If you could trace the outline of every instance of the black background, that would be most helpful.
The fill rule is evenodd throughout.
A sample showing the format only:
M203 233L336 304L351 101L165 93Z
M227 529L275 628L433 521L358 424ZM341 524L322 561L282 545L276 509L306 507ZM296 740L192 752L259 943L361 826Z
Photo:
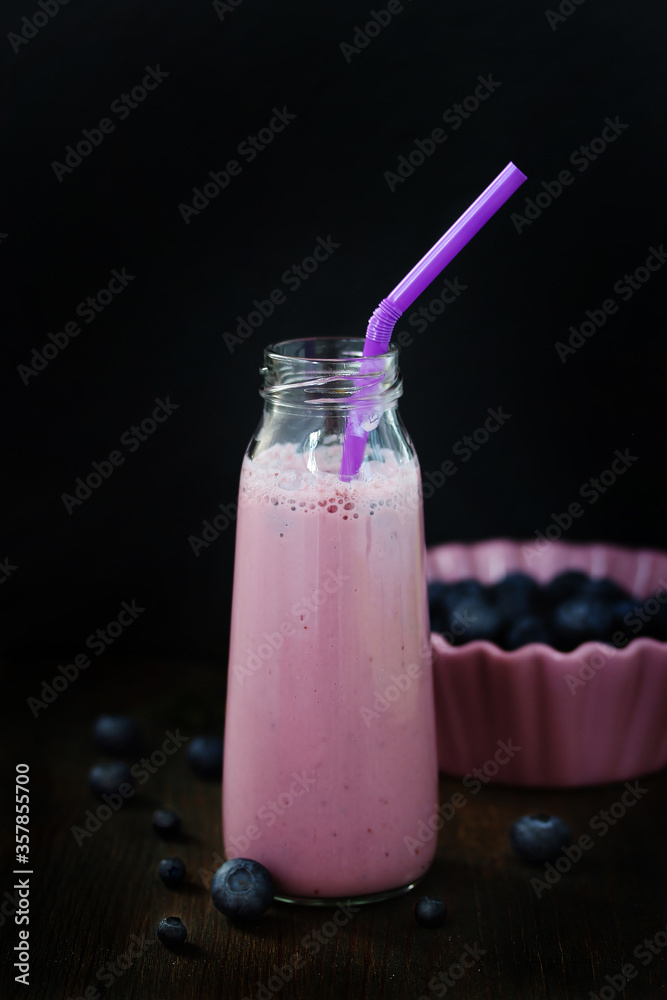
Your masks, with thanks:
M5 488L1 557L16 567L2 585L2 644L11 661L37 671L84 651L86 636L116 617L122 601L136 600L146 611L114 646L116 652L226 657L235 535L232 527L196 557L187 539L234 499L243 452L260 416L259 373L264 345L305 335L363 335L369 313L510 159L529 179L446 271L467 290L401 352L405 390L401 411L426 473L439 469L459 439L482 425L489 409L501 406L512 418L425 505L427 544L501 536L532 538L579 497L580 485L610 467L616 448L638 459L563 537L667 549L663 494L664 335L661 271L624 304L612 286L667 238L664 210L664 8L655 0L638 5L587 0L552 27L541 4L414 0L348 62L341 49L368 20L373 5L347 0L333 4L243 2L221 16L210 3L70 1L16 53L3 37L1 269L3 283ZM119 445L120 436L168 396L179 408L124 464L70 514L61 498ZM106 286L114 268L136 276L122 293L26 386L17 369L73 318L78 303ZM329 235L341 247L232 353L222 338L281 282L281 275ZM563 364L554 347L610 296L620 304L618 313ZM392 193L383 174L439 126L448 139ZM242 173L187 225L178 208L234 157ZM106 116L116 129L59 182L52 165ZM575 182L518 233L511 216L568 167ZM284 108L296 117L251 164L237 154L237 146ZM629 127L582 173L568 159L616 117ZM169 75L123 122L108 109L157 65ZM455 130L443 123L443 112L464 100L489 73L501 85ZM39 7L24 0L5 0L2 33L17 32Z

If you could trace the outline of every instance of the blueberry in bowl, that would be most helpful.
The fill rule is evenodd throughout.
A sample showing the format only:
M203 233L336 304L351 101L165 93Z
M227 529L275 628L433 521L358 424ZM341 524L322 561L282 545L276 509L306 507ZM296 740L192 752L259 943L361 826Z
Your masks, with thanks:
M582 594L571 598L556 606L552 619L556 647L565 651L572 650L585 641L611 641L614 623L614 605L604 599L586 594Z

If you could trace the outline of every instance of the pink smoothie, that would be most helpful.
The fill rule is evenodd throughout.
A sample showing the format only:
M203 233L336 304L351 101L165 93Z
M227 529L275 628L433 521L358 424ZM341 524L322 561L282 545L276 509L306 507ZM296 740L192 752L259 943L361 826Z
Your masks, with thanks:
M239 498L223 778L223 830L226 855L252 857L269 867L280 895L319 898L351 896L388 891L412 882L426 871L435 851L435 838L415 853L406 846L421 821L428 824L437 806L437 776L430 645L423 567L424 543L417 464L399 465L389 452L363 468L364 481L343 484L339 481L340 447L316 449L317 471L305 471L306 454L296 454L291 445L278 445L243 463Z

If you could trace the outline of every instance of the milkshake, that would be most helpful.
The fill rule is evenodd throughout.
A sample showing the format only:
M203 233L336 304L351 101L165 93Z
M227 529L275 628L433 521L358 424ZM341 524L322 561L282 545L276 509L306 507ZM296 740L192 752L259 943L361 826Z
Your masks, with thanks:
M405 448L376 447L354 482L340 481L341 435L321 435L313 448L261 434L243 462L239 495L223 776L223 828L226 857L247 856L263 863L273 875L278 898L315 902L328 899L378 897L407 889L426 872L435 852L435 841L414 853L406 845L421 819L427 825L437 803L437 772L430 647L424 566L424 540L418 463L408 441ZM395 406L378 420L398 427Z

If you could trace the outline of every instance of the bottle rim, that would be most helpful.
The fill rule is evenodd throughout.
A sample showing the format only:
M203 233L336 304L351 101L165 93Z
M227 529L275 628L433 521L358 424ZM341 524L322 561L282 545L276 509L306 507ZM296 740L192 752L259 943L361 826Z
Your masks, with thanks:
M334 336L320 337L314 336L281 341L267 346L264 350L264 359L274 359L279 360L288 359L297 362L323 362L335 364L348 364L355 361L361 361L365 339L361 337L348 337ZM338 356L320 355L316 356L296 353L298 345L303 345L304 351L307 344L329 344L356 345L354 352L342 353ZM398 358L399 346L391 342L387 351L381 354L369 356L378 359Z
M388 351L382 354L363 357L364 338L346 337L306 337L279 342L264 349L264 364L260 371L265 381L260 393L264 399L294 405L354 406L367 401L381 401L384 407L390 405L402 395L402 382L398 364L399 347L390 343Z

